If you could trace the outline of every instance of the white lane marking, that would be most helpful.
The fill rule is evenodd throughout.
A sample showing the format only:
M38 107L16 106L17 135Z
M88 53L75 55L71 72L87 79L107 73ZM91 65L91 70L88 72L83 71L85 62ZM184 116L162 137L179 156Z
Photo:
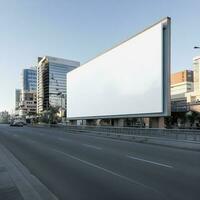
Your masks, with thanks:
M88 144L83 144L83 146L90 148L92 148L98 150L102 150L102 148L92 145Z
M133 184L135 184L149 189L154 191L154 192L162 194L160 192L153 188L149 186L134 180L127 177L119 174L108 169L104 168L92 163L81 159L77 157L61 151L54 149L50 149L58 153L62 154L67 157L78 161L83 163L91 167L93 167L103 171L112 175L116 176L129 182Z
M165 164L152 161L143 159L141 158L136 157L132 156L128 156L130 155L126 156L132 159L141 161L156 165L157 165L169 168L173 168L174 167L166 164Z

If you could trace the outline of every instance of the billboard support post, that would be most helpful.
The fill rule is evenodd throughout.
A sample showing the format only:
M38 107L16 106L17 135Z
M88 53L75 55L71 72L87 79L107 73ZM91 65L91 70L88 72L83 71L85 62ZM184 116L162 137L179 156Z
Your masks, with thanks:
M152 117L154 118L150 118L150 128L164 128L165 126L164 121L164 117Z

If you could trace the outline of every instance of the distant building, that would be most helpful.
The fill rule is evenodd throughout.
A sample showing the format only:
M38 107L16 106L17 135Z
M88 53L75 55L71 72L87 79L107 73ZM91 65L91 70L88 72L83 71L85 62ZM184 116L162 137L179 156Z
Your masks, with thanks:
M172 112L175 111L175 112L184 111L186 112L190 110L191 111L200 112L200 56L198 57L193 58L193 74L192 76L192 71L186 70L172 75L171 78L171 94L172 108ZM193 83L192 81L193 78Z
M26 92L22 93L22 95L23 96L19 106L20 107L19 112L19 116L23 116L25 117L33 115L37 114L36 113L36 109L37 103L36 92Z
M192 70L185 70L171 74L171 111L174 112L185 112L189 111L189 107L187 103L187 99L186 94L192 92L194 88L194 84L193 81L194 79Z
M188 116L192 116L192 112L199 113L200 113L200 56L198 57L193 58L193 73L189 70L185 70L171 75L171 107L173 124L174 126L183 127L200 126L200 121L196 118L194 123L191 126L191 122L188 118Z
M19 109L19 116L24 117L25 117L36 114L37 101L36 97L37 83L37 72L36 68L33 67L29 69L23 69L21 75L21 80L22 86L20 98Z
M191 70L182 70L184 71L177 72L172 74L171 77L171 83L172 85L177 84L183 82L193 82L193 71Z
M37 75L38 73L37 80L37 113L41 113L42 111L46 110L51 106L59 106L61 109L61 114L63 109L64 110L65 110L66 104L66 74L77 67L80 66L80 63L76 61L68 60L60 58L46 56L42 58L40 57L38 58Z
M22 72L21 77L22 87L22 91L25 92L36 91L37 87L37 72L36 68L33 67L29 69L23 69Z
M186 93L191 92L194 90L194 84L193 79L194 81L193 72L192 70L184 70L179 72L178 72L171 75L171 98L174 99L184 97Z

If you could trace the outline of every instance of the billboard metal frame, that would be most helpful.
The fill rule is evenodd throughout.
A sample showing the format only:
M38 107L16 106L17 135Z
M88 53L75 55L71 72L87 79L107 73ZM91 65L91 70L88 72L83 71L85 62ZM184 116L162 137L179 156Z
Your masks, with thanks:
M98 55L92 59L83 64L84 65L94 59L101 55L106 53L107 52L124 43L140 34L141 34L147 30L160 23L162 23L163 35L162 34L163 43L162 48L163 46L162 53L162 76L163 92L162 96L163 100L163 112L149 113L132 114L112 115L94 116L74 117L67 117L68 120L83 120L104 119L116 119L120 118L121 119L125 118L144 117L161 117L170 116L171 114L170 93L170 83L171 63L171 18L169 17L165 17L165 18L150 26L142 31L122 42L113 47ZM78 70L78 67L77 69L74 70Z

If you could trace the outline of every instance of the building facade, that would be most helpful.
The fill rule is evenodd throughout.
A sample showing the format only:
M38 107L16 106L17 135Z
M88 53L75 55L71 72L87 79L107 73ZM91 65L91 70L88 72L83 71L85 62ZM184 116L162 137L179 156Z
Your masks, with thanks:
M37 112L38 114L46 110L51 106L56 106L60 107L62 114L62 110L65 110L66 106L66 74L75 68L80 66L80 63L76 61L68 60L60 58L46 56L42 58L38 58L37 75L38 73L37 80Z
M175 73L171 75L171 98L173 99L183 97L185 97L185 94L194 90L194 84L193 79L194 81L193 72L192 70L185 70L183 71L182 71Z
M24 117L35 115L37 110L36 111L37 105L36 93L37 87L37 69L34 67L33 67L29 69L23 69L21 75L21 92L20 97L19 110L18 112L19 116Z
M191 70L182 70L184 71L177 72L172 74L171 77L171 83L172 85L177 84L183 82L193 82L193 71Z
M30 91L32 92L27 92L29 91L22 93L22 97L23 95L21 102L20 100L19 109L19 116L23 116L26 117L28 116L35 115L37 110L36 109L37 103L36 92Z
M25 92L36 91L37 89L37 72L36 68L33 67L29 69L23 69L22 72L21 76L22 90Z
M172 111L177 112L185 111L183 112L191 111L200 112L200 56L198 57L193 58L193 76L191 71L187 70L173 74L171 77L171 93ZM191 82L192 80L192 76L193 78L193 82Z

